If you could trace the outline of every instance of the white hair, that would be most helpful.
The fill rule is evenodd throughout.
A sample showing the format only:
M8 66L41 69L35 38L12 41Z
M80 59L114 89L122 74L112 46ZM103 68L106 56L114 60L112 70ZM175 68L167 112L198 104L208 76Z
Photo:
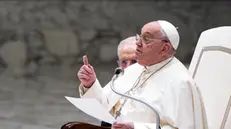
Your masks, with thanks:
M119 53L121 49L122 47L123 49L123 46L127 44L132 44L130 45L134 44L135 46L136 41L136 37L134 36L130 37L129 37L125 39L120 42L117 49L117 54L119 58L119 54L121 53Z

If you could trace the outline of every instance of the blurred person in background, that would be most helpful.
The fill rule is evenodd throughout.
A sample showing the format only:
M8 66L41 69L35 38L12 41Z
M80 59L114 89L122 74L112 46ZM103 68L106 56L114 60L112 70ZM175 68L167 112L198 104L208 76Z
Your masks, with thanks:
M136 63L137 61L135 60L136 44L135 45L136 41L136 37L134 35L133 37L129 37L125 39L120 42L117 49L117 53L119 60L117 62L120 67L124 69L131 65ZM111 124L106 122L102 121L101 126L111 126Z
M136 63L137 61L135 60L136 44L135 45L136 41L136 39L134 35L133 37L129 37L125 39L120 42L117 49L117 53L119 60L118 62L117 62L120 67L124 69L131 65Z

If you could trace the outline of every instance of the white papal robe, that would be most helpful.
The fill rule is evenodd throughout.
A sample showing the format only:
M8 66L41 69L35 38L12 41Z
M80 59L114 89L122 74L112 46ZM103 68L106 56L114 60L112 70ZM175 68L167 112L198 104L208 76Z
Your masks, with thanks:
M206 116L203 105L203 101L201 97L200 93L196 85L189 74L187 69L185 67L179 60L174 57L173 59L168 59L159 63L149 67L145 67L138 64L135 64L125 69L124 75L119 77L115 82L115 86L116 90L122 93L125 93L130 90L139 77L140 79L139 88L132 94L132 96L143 100L149 103L156 109L160 116L161 120L161 125L162 129L207 129L207 125ZM132 100L128 100L125 104L121 111L121 115L118 117L118 121L129 122L134 122L134 129L155 129L155 124L156 118L154 112L148 107L141 103ZM84 98L96 98L112 113L119 109L124 100L124 98L116 94L111 90L110 86L111 82L109 82L103 89L97 80L96 80L92 87L88 89L80 85L79 92L80 90L80 96ZM140 84L152 74L154 73L147 81L140 86Z

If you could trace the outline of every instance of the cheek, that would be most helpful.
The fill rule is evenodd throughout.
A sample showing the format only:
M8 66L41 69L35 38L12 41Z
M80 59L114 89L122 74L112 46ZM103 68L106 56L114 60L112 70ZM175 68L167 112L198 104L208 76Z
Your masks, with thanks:
M148 54L152 53L152 54L157 52L157 48L156 50L157 46L154 44L150 44L152 45L147 45L146 48L146 53L150 53Z

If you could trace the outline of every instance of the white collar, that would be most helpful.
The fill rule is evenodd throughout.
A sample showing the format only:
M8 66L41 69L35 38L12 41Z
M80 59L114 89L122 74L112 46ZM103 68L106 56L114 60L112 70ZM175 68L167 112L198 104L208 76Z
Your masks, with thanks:
M146 72L148 73L153 72L159 69L165 65L173 59L175 57L171 57L167 59L158 63L151 66L144 66L145 73Z

